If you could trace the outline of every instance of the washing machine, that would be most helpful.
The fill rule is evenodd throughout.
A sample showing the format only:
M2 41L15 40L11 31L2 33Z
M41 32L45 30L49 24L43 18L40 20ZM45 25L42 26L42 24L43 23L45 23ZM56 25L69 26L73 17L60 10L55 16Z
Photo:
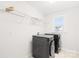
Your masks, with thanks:
M60 43L61 45L60 34L50 33L45 33L45 35L47 35L51 36L52 35L54 39L54 52L58 54L61 49L60 45L61 47Z
M32 38L32 56L36 58L49 58L51 56L53 59L55 57L54 50L54 40L53 36L45 35L33 35Z

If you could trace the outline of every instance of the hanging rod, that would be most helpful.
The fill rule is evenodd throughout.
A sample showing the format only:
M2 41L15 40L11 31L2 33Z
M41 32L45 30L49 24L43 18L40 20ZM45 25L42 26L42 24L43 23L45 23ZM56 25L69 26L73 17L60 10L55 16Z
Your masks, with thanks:
M21 14L23 15L20 15L15 13L11 13L17 16L23 17L27 17L26 16L36 20L40 20L38 18L30 16L29 15L22 12L16 10L16 12L17 12Z
M19 14L17 14L11 11L12 12L8 12L8 13L21 17L26 17L26 16L31 18L32 19L39 20L40 21L38 18L30 16L29 15L16 10L17 13L21 13ZM0 10L0 11L5 12L7 12L5 10L1 9ZM20 15L21 14L23 15Z

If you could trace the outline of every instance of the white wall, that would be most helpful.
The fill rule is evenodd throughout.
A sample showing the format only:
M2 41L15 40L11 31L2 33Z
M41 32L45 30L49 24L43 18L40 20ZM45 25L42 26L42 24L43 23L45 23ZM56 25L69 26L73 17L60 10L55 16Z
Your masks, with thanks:
M62 48L70 51L71 50L71 51L76 51L76 52L79 52L79 46L78 45L79 45L79 26L78 25L79 25L79 7L74 7L74 8L68 8L69 9L61 10L62 11L56 12L51 15L50 15L46 17L48 21L47 22L48 25L47 25L46 32L53 32L54 29L52 24L52 20L54 20L55 19L55 17L62 16L64 17L64 28L62 32ZM49 21L49 22L48 22Z
M42 26L40 25L35 25L31 24L31 22L30 18L26 17L28 18L24 18L17 16L7 13L3 12L0 11L0 57L27 57L31 56L31 47L32 35L37 33L38 32L43 32L43 24ZM14 5L16 9L17 10L22 12L25 13L29 14L31 16L36 17L42 19L43 19L43 16L36 10L29 5L24 2L0 2L0 7L3 8L7 6L8 5Z

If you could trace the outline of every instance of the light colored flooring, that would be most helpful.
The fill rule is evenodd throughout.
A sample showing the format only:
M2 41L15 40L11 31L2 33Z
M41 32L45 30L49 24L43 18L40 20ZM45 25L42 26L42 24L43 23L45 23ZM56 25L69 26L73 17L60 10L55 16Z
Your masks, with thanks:
M69 52L61 50L59 54L55 54L55 58L79 58L79 53Z

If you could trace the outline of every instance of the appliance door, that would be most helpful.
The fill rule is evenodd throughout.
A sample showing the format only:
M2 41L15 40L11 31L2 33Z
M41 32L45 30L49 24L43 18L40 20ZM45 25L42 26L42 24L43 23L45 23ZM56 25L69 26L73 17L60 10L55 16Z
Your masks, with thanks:
M49 55L53 57L55 57L54 50L55 49L54 46L54 40L50 40L49 45Z

